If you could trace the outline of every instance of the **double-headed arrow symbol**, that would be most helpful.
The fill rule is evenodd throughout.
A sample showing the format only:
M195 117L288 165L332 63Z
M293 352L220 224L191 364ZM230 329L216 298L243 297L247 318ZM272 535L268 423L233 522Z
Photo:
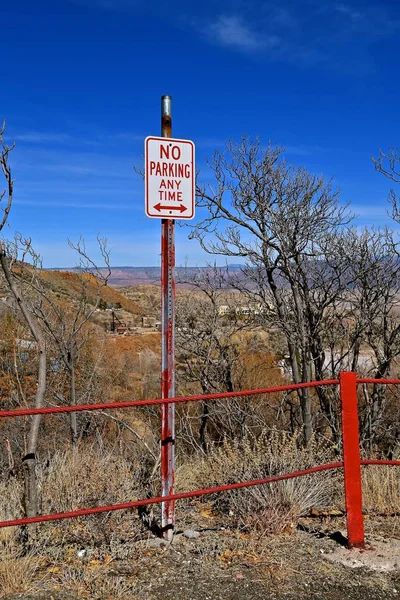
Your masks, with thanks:
M154 208L158 211L166 210L173 211L178 211L181 213L185 212L187 209L187 207L181 204L182 205L176 206L169 206L161 205L161 203L159 203L154 206Z

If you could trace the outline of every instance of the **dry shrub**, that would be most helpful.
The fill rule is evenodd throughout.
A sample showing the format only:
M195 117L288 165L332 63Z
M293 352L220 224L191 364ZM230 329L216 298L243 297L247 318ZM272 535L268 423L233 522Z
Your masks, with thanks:
M73 591L80 597L92 600L128 600L134 597L135 584L126 580L125 577L110 575L106 566L100 565L94 569L84 565L68 565L63 568L60 576L55 578L54 581L57 585L56 587Z
M4 595L13 594L28 593L41 588L45 578L43 575L38 575L38 571L41 565L41 557L33 550L22 556L14 539L8 540L3 540L0 545L1 549L0 574L0 590Z
M77 447L58 450L48 457L42 455L37 465L37 477L40 501L40 513L45 514L74 511L80 509L133 501L153 494L151 489L156 483L156 475L151 479L154 460L148 451L139 443L129 445L129 456L124 456L125 446L121 449L119 444L110 445L107 449L93 443L81 442ZM0 529L0 551L3 543L14 543L17 552L26 551L36 545L40 545L40 550L53 560L62 550L65 545L102 548L100 553L111 553L115 557L126 558L133 541L143 530L144 525L139 518L138 509L111 512L106 512L94 515L28 526L24 535L21 535L21 528L8 528ZM23 487L21 479L11 478L6 481L0 481L0 520L10 520L25 516L22 505Z
M12 520L23 516L23 508L21 502L23 489L22 482L13 477L5 481L0 481L0 521ZM3 543L9 543L16 538L19 529L14 527L12 528L0 528L0 548Z
M42 506L46 512L59 512L104 504L126 501L136 495L137 491L132 465L116 453L102 452L95 445L80 445L79 447L56 452L47 465L42 464L40 470Z
M362 475L363 493L363 509L372 513L387 513L391 514L400 512L400 468L397 466L371 465L363 467Z
M306 448L302 447L299 434L291 435L273 430L264 433L256 439L249 435L246 441L239 443L226 440L221 446L213 448L207 457L189 465L183 465L177 473L178 487L187 489L208 487L257 479L288 473L304 469L333 460L333 451L325 444L317 444L313 439ZM240 527L255 527L260 530L278 532L292 527L297 518L308 513L314 507L319 509L332 505L337 476L335 471L323 472L279 482L221 493L212 497L213 506L215 510L230 517L233 524Z
M38 469L38 477L41 490L42 513L55 513L136 500L140 498L141 472L138 458L129 462L115 451L101 451L94 445L81 445L75 448L59 451L46 463L42 461ZM121 536L128 531L133 535L140 529L136 511L127 515L126 511L99 514L55 523L52 527L55 534L68 532L68 541L89 544L101 542L110 545L114 534Z

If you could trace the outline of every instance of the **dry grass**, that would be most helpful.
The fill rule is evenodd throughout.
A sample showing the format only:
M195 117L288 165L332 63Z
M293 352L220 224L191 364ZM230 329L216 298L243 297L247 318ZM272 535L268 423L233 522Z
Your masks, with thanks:
M104 504L126 501L137 497L138 488L135 479L134 464L129 463L126 459L111 452L102 452L94 445L80 445L79 447L57 452L51 459L47 466L42 463L39 470L42 500L42 507L44 512L59 512Z
M33 550L22 556L20 554L20 550L13 536L7 540L3 540L0 546L1 550L0 573L0 590L5 596L9 594L28 593L34 590L40 589L46 578L46 574L39 574L38 572L42 563L42 558Z
M400 468L397 466L372 465L363 467L362 475L363 491L363 508L370 513L381 514L392 514L400 512Z
M250 437L240 445L227 440L222 446L214 448L206 458L180 468L177 475L179 487L187 489L212 486L262 478L296 471L333 460L332 451L326 446L312 441L307 448L302 448L298 435L291 436L273 430L255 439ZM318 509L333 505L337 475L335 471L327 471L322 473L215 495L213 499L213 508L222 514L230 517L231 523L240 527L255 527L259 530L277 532L293 527L298 517L307 514L313 506Z
M95 566L91 565L70 565L62 569L59 577L55 577L53 581L53 587L64 589L75 592L79 598L87 598L91 600L119 600L132 599L134 596L135 585L125 578L120 576L109 576L108 569L104 564L99 564Z
M0 521L14 519L23 515L23 508L21 503L23 487L21 482L15 478L11 478L6 481L0 481ZM14 528L0 528L0 545L9 541L15 537L16 529Z
M135 575L126 577L112 574L110 567L114 560L132 560L136 541L143 533L143 525L134 510L92 516L29 527L29 544L22 544L18 528L0 529L0 594L30 593L39 589L69 589L81 598L123 600L135 597ZM59 512L103 504L109 504L145 497L144 487L146 454L134 446L130 455L125 457L118 444L105 450L95 444L81 443L77 448L56 451L48 460L42 459L37 467L43 513ZM256 554L261 533L291 532L298 518L308 514L312 508L324 509L343 502L343 472L339 470L320 473L285 481L215 495L205 499L228 527L237 527L237 539ZM338 459L329 445L312 441L306 449L302 447L299 435L291 436L273 429L256 438L249 433L245 441L239 444L228 440L212 449L207 457L186 460L177 471L177 490L187 490L266 477L299 470ZM364 508L371 513L399 513L400 468L380 466L370 466L363 468ZM21 515L21 482L14 478L0 484L0 520L7 520ZM185 502L178 504L185 509Z
M145 458L136 452L132 452L131 462L118 452L118 447L107 451L100 451L97 445L82 444L75 448L56 452L47 464L43 460L38 470L42 502L42 513L54 513L138 500L143 494L143 476L141 462ZM135 510L131 512L121 511L93 515L46 525L40 530L52 532L53 542L79 544L86 546L102 545L110 551L110 546L115 546L115 539L122 540L126 538L133 539L143 527Z
M9 543L1 545L0 578L0 591L1 595L34 593L45 589L52 590L66 589L77 594L78 598L87 598L93 600L123 600L134 597L134 583L121 576L113 576L109 574L109 565L112 559L108 556L106 560L89 560L83 561L78 558L75 551L68 551L59 556L56 563L50 562L38 540L27 554L21 555L18 545L13 540Z
M41 503L40 513L44 514L55 513L136 500L145 496L143 485L147 475L143 471L147 456L131 445L132 453L130 462L119 451L118 446L112 450L100 452L98 445L80 444L77 448L57 451L49 460L42 459L37 468L38 481ZM100 555L111 554L115 557L126 558L130 551L133 542L143 531L143 524L136 509L131 511L120 511L46 523L27 527L28 541L22 542L19 528L10 528L0 529L0 551L3 544L14 544L16 555L21 555L27 548L38 547L42 556L47 556L50 561L62 560L66 548L99 548ZM21 481L10 479L6 482L0 483L0 520L8 520L24 516L21 504L22 490Z
M42 589L71 589L81 598L122 600L133 597L131 584L118 577L107 577L108 563L113 559L127 558L132 551L134 538L144 529L136 510L102 514L28 527L28 540L22 540L20 527L0 529L0 598L4 594L28 593ZM60 512L98 505L104 505L133 500L142 497L143 467L145 456L136 449L129 462L119 451L118 446L108 451L100 451L98 446L81 443L77 448L57 451L49 460L42 459L39 463L37 473L43 513ZM14 478L0 484L0 519L8 520L23 515L20 500L22 493L21 483ZM84 559L78 558L80 549L84 549Z

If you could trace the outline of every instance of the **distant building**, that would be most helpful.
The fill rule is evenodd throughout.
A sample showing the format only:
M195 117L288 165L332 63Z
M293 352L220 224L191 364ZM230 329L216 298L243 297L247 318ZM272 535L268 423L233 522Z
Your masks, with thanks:
M20 339L16 338L18 339L15 339L15 343L18 348L22 350L35 350L37 349L37 345L36 341L32 340Z
M225 316L233 314L244 316L248 316L253 315L253 316L262 315L269 311L272 311L274 307L272 303L251 302L247 305L241 305L233 307L226 305L220 305L218 308L218 312L219 316Z
M157 322L155 317L142 316L142 327L155 327Z

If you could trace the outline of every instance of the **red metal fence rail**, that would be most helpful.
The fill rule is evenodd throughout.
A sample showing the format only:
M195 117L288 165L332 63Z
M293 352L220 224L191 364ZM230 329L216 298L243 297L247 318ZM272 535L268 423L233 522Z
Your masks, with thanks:
M326 386L339 384L339 379L333 379L315 382L311 382L253 389L230 392L201 395L197 395L183 396L171 398L163 398L143 400L119 401L107 403L52 407L33 409L21 409L6 411L0 411L0 418L14 417L41 414L53 414L73 412L91 411L156 405L160 405L172 403L193 402L197 401L210 400L225 399L285 391L295 390L303 388L310 388L318 386Z
M201 401L211 399L225 399L300 389L339 384L342 406L343 462L330 463L291 473L255 480L231 484L123 503L89 508L73 511L5 521L0 521L0 528L78 517L93 514L129 509L141 506L203 496L226 491L271 483L303 476L331 469L344 468L348 540L348 548L365 546L362 507L361 482L361 465L381 465L400 466L400 461L392 460L361 460L359 446L357 395L357 384L400 384L400 380L396 379L387 380L364 378L357 379L354 372L342 372L339 379L334 379L232 392L137 401L137 400L120 402L34 409L26 409L7 411L0 411L0 419L39 414L51 414L124 408L175 403Z

